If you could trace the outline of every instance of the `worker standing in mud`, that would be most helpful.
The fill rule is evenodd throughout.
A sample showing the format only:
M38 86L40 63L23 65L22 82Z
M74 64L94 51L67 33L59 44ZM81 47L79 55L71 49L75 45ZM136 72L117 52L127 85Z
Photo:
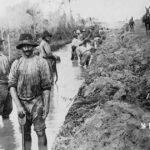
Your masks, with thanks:
M106 34L103 27L101 29L100 27L99 34L100 35L102 40L105 40L106 38Z
M76 34L73 35L73 37L71 45L71 50L72 48L71 55L71 60L78 60L78 55L76 50L78 46L83 42L81 40L82 36L82 35L79 29L78 31L77 29Z
M3 41L5 41L0 38L0 116L1 114L3 119L8 119L10 114L12 111L12 100L9 93L8 88L8 76L10 68L9 61L7 57L3 54Z
M33 40L33 38L31 34L21 34L20 36L19 43L16 47L17 49L22 50L23 55L22 56L22 57L14 61L11 67L11 68L9 76L9 87L12 98L16 104L18 113L18 116L25 116L25 120L26 120L22 130L24 145L23 145L25 150L31 150L31 127L33 123L34 129L38 137L38 144L39 150L47 150L47 138L45 132L46 125L45 124L45 120L49 112L50 94L51 87L52 85L52 81L50 76L50 72L48 64L46 60L40 57L33 54L33 50L37 45ZM21 127L23 126L20 123Z
M53 35L48 32L48 31L44 31L42 36L42 40L39 47L40 47L40 56L45 59L46 59L49 65L50 70L52 79L53 81L53 73L56 73L56 79L55 83L58 79L58 77L56 65L56 58L52 53L52 52L50 45L52 36Z
M130 31L134 31L135 22L134 21L132 16L131 19L130 18L129 23Z
M88 66L90 61L91 55L91 51L92 47L90 42L89 41L85 41L83 45L81 46L79 46L81 47L77 49L77 50L79 54L80 61L80 65L82 66L86 65L87 68Z
M71 45L71 50L72 48L71 55L71 60L78 60L78 57L76 49L78 45L77 35L75 34L74 33L73 38Z
M53 35L48 32L49 31L44 31L42 35L42 40L40 44L40 56L44 58L45 57L47 57L47 55L50 56L52 56L52 53L50 45L51 40L52 36Z
M78 60L79 52L78 48L79 49L80 49L80 45L81 47L85 42L86 44L86 41L90 39L91 35L91 31L89 34L86 38L82 37L86 34L82 34L79 29L78 31L77 29L76 34L76 36L75 34L71 44L72 51L71 54L71 60ZM85 32L85 30L82 31Z

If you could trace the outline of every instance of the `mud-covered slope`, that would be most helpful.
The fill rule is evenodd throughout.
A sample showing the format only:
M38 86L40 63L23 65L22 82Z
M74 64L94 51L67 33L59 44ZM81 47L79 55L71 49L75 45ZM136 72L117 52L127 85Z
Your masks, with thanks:
M150 149L150 129L141 129L141 124L144 123L148 126L150 121L149 104L150 101L148 96L150 91L150 40L145 35L144 29L137 25L135 32L125 32L122 30L114 30L109 33L108 34L106 39L93 56L92 64L87 71L85 82L79 90L78 94L75 99L74 102L67 115L64 123L55 141L52 149L55 150L122 150L146 150Z

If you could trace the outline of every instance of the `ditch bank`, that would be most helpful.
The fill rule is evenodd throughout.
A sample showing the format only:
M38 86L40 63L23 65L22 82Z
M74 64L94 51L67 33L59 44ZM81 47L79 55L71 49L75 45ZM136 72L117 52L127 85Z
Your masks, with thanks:
M122 150L150 150L150 128L149 130L150 115L149 111L150 101L149 95L150 89L150 41L146 36L143 27L137 26L134 32L125 32L123 29L113 30L107 34L107 38L95 53L94 53L92 62L87 71L84 84L80 88L72 106L69 110L66 116L64 124L61 128L54 142L52 150Z

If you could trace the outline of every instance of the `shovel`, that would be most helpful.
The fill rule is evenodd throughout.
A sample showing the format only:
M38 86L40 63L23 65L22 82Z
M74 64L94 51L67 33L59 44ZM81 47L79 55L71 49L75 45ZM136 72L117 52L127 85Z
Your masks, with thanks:
M21 126L22 136L22 150L26 149L24 147L24 126L26 122L26 114L20 114L18 115L19 117L19 122Z

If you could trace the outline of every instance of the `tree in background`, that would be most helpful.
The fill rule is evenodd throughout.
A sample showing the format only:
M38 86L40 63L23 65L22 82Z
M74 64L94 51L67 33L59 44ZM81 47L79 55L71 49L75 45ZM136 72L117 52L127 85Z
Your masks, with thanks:
M13 6L8 7L7 10L7 15L5 19L4 17L4 20L0 22L0 28L4 28L6 35L7 36L3 37L7 39L9 33L11 49L12 56L15 56L18 51L15 51L15 47L17 40L18 42L19 34L24 33L31 33L36 36L35 37L37 40L41 35L41 33L45 30L47 30L53 34L53 41L69 39L71 40L73 31L77 29L77 28L84 27L87 21L80 16L75 20L74 16L73 15L71 5L73 1L74 0L62 0L57 9L53 12L49 10L49 12L46 18L45 17L41 6L38 2L38 0L34 3L31 3L27 0L26 0L21 3L19 3ZM6 48L6 52L8 52L8 43L6 40L5 44ZM47 3L48 6L51 3ZM44 3L46 2L45 0Z

